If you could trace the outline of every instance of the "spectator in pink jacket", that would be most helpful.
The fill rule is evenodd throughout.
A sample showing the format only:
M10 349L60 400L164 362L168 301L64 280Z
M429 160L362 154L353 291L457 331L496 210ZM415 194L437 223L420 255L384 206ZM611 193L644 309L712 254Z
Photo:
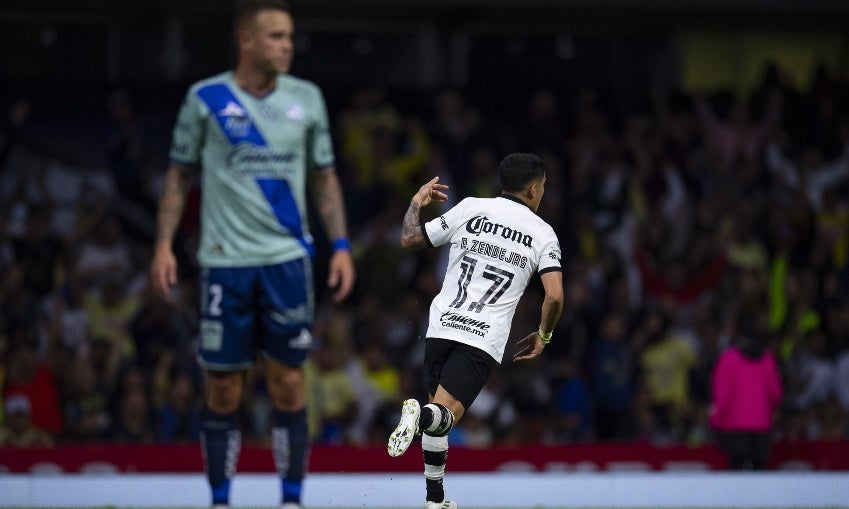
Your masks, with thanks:
M772 420L782 398L782 389L778 367L774 355L766 350L760 334L754 334L750 337L742 336L739 345L726 349L719 357L712 373L712 405L710 423L717 433L718 444L728 457L730 470L754 469L759 470L765 469L770 452Z

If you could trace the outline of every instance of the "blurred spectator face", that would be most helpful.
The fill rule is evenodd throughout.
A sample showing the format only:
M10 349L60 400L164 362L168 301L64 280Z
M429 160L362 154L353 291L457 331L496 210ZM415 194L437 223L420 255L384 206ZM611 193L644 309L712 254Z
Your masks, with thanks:
M18 383L26 384L34 379L38 371L39 361L36 348L31 342L26 341L18 344L18 346L14 351L9 361L9 380Z
M96 336L92 341L90 357L92 367L99 368L105 365L111 353L111 344L106 340Z
M807 348L811 354L817 357L824 357L826 353L827 343L825 335L820 331L812 331L806 338L806 342Z
M38 241L47 237L49 233L50 219L50 215L48 210L43 208L36 208L30 210L27 222L27 229L26 234L30 241Z
M549 90L538 90L534 93L529 106L529 117L533 120L546 120L557 116L557 102L553 93Z
M561 375L566 379L572 379L577 377L577 369L574 362L568 358L564 357L559 360L557 364L557 368Z
M668 322L665 316L659 310L653 310L646 316L643 322L642 328L646 338L646 344L650 344L655 343L661 340L668 326Z
M433 296L437 295L441 288L441 281L434 271L423 271L416 280L416 289L424 295Z
M101 301L107 308L119 305L126 295L126 289L124 284L117 278L108 278L101 287Z
M91 363L83 359L79 359L75 364L73 370L73 379L69 381L74 385L75 385L79 395L89 394L94 391L96 387L96 374Z
M833 314L834 318L834 329L838 335L840 337L849 339L849 304L842 304L834 310Z
M459 114L461 112L463 105L463 100L461 95L455 90L446 90L437 96L436 105L438 116L445 118L449 118Z
M803 171L813 169L823 165L824 159L819 149L815 147L808 147L803 153L799 162L799 169Z
M688 277L688 271L686 265L678 261L667 264L663 270L664 277L671 288L681 288L686 284Z
M132 119L133 115L133 107L128 94L126 90L118 90L110 95L108 102L109 110L112 117L115 122L120 123L126 122Z
M373 371L379 370L386 366L386 356L381 346L373 343L368 346L363 356L365 362L366 370Z
M763 286L761 282L760 274L754 270L745 270L740 273L740 292L747 295L757 294L763 290Z
M14 434L18 435L26 431L31 425L31 405L29 399L24 394L15 394L8 397L5 403L4 408L6 416L6 421L9 428Z
M77 277L75 273L71 272L67 278L64 290L65 301L68 306L72 308L76 308L82 305L84 298L84 289L79 277Z
M392 130L385 126L379 126L372 130L372 147L373 155L377 162L385 161L392 157L395 153L394 140L394 134Z
M609 341L618 342L623 341L625 334L625 321L622 315L618 313L610 313L604 319L602 325L602 334L603 338Z
M133 390L126 393L122 399L121 406L121 414L123 422L144 423L148 418L148 403L144 392L137 390Z
M340 365L341 361L340 356L335 348L328 345L323 345L315 354L314 359L318 368L323 371L328 372L337 369Z
M630 295L626 280L623 278L617 278L610 283L608 302L611 307L618 310L624 310L630 308Z
M25 272L23 267L20 263L15 263L8 269L3 280L3 286L4 290L7 294L11 295L23 288L25 277Z
M25 99L19 99L11 106L9 113L9 118L10 124L17 127L23 124L23 123L28 117L31 109L31 105L29 101Z
M571 303L573 307L579 308L586 303L589 297L589 292L585 284L581 281L571 280L567 286L567 293L568 295L567 302Z
M800 291L801 293L800 298L813 307L817 296L820 279L815 269L811 268L803 270L800 274Z
M416 321L418 321L421 315L422 307L419 296L413 293L405 293L402 298L401 306L400 310L402 315Z
M834 188L826 190L822 197L822 206L824 210L835 210L842 201L845 205L845 200L841 200L841 196Z
M469 165L469 173L478 176L484 177L496 175L499 162L493 150L487 147L478 147L473 151Z
M189 376L185 373L181 373L176 376L172 383L169 399L175 408L185 408L191 401L194 396L194 384Z
M126 372L122 378L122 387L124 391L129 392L135 391L144 392L146 383L145 374L137 367L132 367Z
M666 232L665 227L662 221L652 221L648 226L648 230L646 236L646 240L649 246L658 247L662 246L666 238Z
M106 246L113 246L119 243L121 239L121 228L117 218L113 216L105 216L101 222L95 234L95 239L97 243Z
M351 99L351 105L353 109L361 111L372 109L379 105L383 100L383 93L381 89L377 88L363 88L354 92Z

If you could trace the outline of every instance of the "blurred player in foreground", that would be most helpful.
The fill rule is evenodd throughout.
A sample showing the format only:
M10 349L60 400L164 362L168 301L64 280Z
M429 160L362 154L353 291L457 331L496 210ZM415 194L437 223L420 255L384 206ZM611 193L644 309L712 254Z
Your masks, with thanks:
M177 283L177 263L171 247L196 169L202 169L201 237L197 255L202 270L199 301L201 309L199 362L206 372L206 405L202 419L201 444L214 507L229 505L230 487L242 441L236 414L244 389L247 371L253 365L257 352L265 355L267 385L274 404L272 442L275 465L281 477L282 508L300 508L301 490L308 452L303 363L312 345L311 328L314 317L312 257L315 249L308 228L306 195L308 182L321 219L333 245L327 282L337 303L346 297L353 287L355 273L347 237L344 203L336 170L323 95L316 85L288 75L293 55L293 20L286 3L279 0L248 0L237 3L235 20L238 55L236 71L226 72L194 84L182 104L174 130L169 167L158 213L158 234L151 269L152 284L162 296L171 299L171 287Z
M401 421L388 440L388 453L395 458L407 450L415 435L421 433L426 483L426 509L457 509L457 503L445 499L443 484L448 446L447 435L481 391L496 364L502 361L517 305L534 273L539 273L545 292L539 328L519 341L513 361L532 359L540 355L550 339L563 307L563 293L560 246L553 229L536 214L544 192L546 169L544 161L534 154L509 154L499 165L502 196L494 198L466 198L441 216L425 224L420 224L420 209L432 202L445 202L448 186L438 183L438 177L423 185L413 197L403 221L401 243L405 248L414 249L451 244L448 265L442 288L431 304L424 365L424 383L429 395L429 403L422 407L416 399L408 399L403 403Z

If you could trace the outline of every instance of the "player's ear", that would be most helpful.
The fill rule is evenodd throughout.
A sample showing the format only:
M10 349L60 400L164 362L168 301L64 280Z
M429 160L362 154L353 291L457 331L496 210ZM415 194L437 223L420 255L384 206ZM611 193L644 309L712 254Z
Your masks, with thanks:
M236 27L236 40L239 48L245 47L251 44L253 37L253 33L255 20L242 20Z
M251 31L247 25L243 24L238 29L236 35L237 40L239 48L244 48L250 45L252 37L251 36Z

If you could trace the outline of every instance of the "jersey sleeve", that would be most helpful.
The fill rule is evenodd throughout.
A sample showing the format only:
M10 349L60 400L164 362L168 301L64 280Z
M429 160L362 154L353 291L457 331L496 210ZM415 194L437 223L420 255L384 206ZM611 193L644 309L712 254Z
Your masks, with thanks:
M464 225L467 219L464 212L468 203L467 198L456 205L440 216L424 224L422 230L425 235L426 240L434 247L448 243L458 229Z
M180 108L173 131L172 140L169 156L172 161L184 164L194 164L199 162L204 139L204 108L193 87L187 94Z
M562 256L559 242L553 230L549 228L546 234L543 238L543 247L540 253L540 258L538 266L538 273L542 274L553 271L562 271L561 258Z
M310 136L307 155L309 159L308 163L311 168L318 169L322 169L335 165L335 160L327 111L323 95L317 86L314 90L315 95L314 100L314 123L310 131Z

